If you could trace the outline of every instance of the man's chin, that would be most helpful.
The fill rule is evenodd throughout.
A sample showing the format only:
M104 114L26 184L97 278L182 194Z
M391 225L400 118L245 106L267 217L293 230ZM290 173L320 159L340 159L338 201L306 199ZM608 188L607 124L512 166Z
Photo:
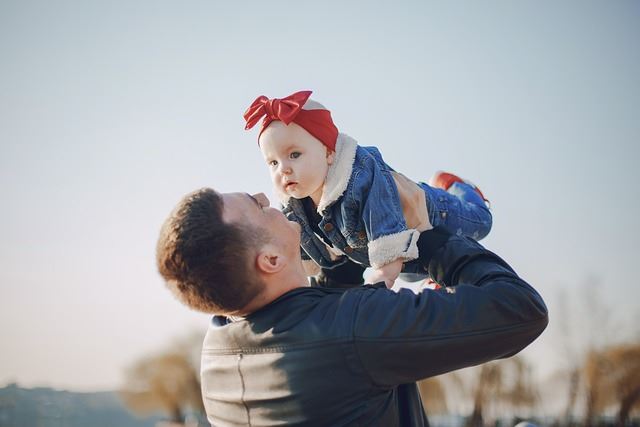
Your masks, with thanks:
M295 229L298 235L301 235L302 229L301 225L298 223L294 221L290 221L291 224Z

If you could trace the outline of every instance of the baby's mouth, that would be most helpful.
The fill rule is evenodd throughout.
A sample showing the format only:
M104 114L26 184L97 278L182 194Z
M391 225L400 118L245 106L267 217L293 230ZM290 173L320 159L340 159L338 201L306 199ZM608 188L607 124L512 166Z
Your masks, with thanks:
M290 190L296 186L297 186L297 182L287 182L285 185L285 190Z

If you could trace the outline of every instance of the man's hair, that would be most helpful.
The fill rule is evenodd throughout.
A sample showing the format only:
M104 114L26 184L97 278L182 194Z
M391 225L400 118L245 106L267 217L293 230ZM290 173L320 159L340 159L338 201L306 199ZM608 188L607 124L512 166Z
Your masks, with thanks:
M265 232L250 226L223 222L223 201L220 195L210 188L203 188L185 196L163 224L157 246L156 256L158 268L168 287L178 299L191 308L208 313L221 314L229 314L245 307L260 290L264 286L251 267L253 261L252 256L265 240Z

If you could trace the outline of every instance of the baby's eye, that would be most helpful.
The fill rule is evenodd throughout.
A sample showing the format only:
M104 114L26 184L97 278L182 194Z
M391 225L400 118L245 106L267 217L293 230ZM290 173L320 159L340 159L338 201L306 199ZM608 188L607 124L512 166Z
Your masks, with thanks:
M293 159L295 159L299 157L302 154L299 152L293 152L290 154L290 158Z
M273 167L277 166L278 163L277 160L272 160L268 162L269 165Z

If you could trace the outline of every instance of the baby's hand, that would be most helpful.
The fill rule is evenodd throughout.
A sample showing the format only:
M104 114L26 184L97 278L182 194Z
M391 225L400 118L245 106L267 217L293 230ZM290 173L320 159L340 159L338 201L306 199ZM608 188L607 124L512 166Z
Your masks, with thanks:
M369 283L373 284L384 281L387 288L392 288L402 268L403 262L400 258L390 263L378 268L373 269L372 273L368 280Z

